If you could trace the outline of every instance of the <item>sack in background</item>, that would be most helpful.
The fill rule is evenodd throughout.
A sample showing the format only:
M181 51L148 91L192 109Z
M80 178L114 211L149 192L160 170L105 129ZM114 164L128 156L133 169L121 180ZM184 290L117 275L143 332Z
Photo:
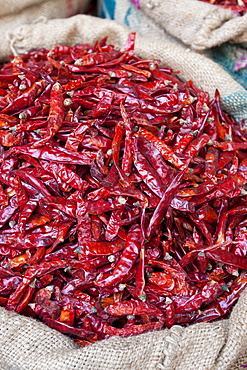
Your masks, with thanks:
M113 19L146 37L159 40L170 41L174 44L184 47L184 51L189 48L213 60L220 65L238 82L246 89L247 87L247 64L247 14L242 17L235 15L228 9L223 9L214 5L196 0L99 0L98 12L99 16L110 19ZM246 108L246 90L244 95L240 94L233 97L226 98L223 102L224 106L233 105L232 99L238 101L238 109L243 112ZM238 114L239 119L244 118L244 114ZM211 74L215 77L213 70ZM233 110L231 114L236 114ZM235 43L242 43L241 45Z
M11 0L9 1L1 2L0 11L0 35L2 36L23 24L26 24L34 22L41 17L45 19L62 18L66 18L74 15L79 13L83 13L87 10L91 0Z
M247 88L247 52L246 46L247 40L247 13L242 17L232 13L229 9L224 9L214 5L196 0L173 0L165 1L151 0L147 1L139 0L131 0L141 11L144 14L167 33L177 38L186 45L197 51L202 51L208 49L207 55L217 62L235 78L240 83ZM119 0L119 4L124 3Z
M168 33L181 41L186 45L197 51L208 49L228 41L238 43L242 43L247 41L247 14L241 17L235 14L230 10L208 3L196 0L129 0L136 4L136 9L138 8L156 24ZM116 0L116 6L121 7L125 1L123 0Z
M247 302L247 290L245 290L233 310L229 319L210 323L201 323L186 327L177 326L156 332L151 332L128 338L115 337L81 348L68 338L60 333L33 319L24 317L0 308L0 370L42 370L48 367L54 370L86 369L91 370L101 369L114 370L185 370L232 370L242 369L242 365L247 363L247 322L246 318ZM10 39L3 38L0 48L1 61L6 60L12 48L15 52L22 53L38 48L64 44L92 43L109 35L108 42L122 48L125 44L129 29L115 22L84 15L78 15L64 20L57 19L31 25L24 25L12 31ZM230 96L246 94L245 90L215 63L203 56L191 51L186 52L186 48L175 44L168 40L152 39L137 35L136 46L136 54L144 58L155 58L161 60L161 64L182 71L181 76L185 79L192 79L199 88L208 90L212 97L215 87L219 88L225 99ZM237 107L237 102L234 97L232 103L224 107L233 112Z

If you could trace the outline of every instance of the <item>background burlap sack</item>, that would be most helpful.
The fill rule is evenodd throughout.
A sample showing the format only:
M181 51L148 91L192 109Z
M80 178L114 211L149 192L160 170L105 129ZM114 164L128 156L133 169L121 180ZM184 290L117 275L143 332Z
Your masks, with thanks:
M133 21L138 28L137 31L146 36L145 24L141 20L148 20L153 22L155 26L165 31L185 44L196 50L204 50L228 41L239 43L247 42L247 14L242 17L235 15L228 9L224 9L214 5L196 0L106 0L100 0L102 10L114 9L114 14L113 18L117 21L132 26ZM126 7L128 7L128 11L126 13Z
M87 10L90 0L11 0L6 1L0 0L0 36L4 35L6 31L10 31L23 24L35 22L38 18L43 17L47 19L60 18L64 18L72 16L76 14L85 12Z
M41 370L45 369L60 370L83 369L95 370L99 369L116 370L162 369L167 370L215 370L242 369L242 364L247 363L247 291L244 291L228 320L221 320L217 322L196 324L186 328L175 326L169 330L165 330L143 334L135 337L126 338L114 337L86 347L81 349L68 338L61 334L34 320L0 309L0 370ZM29 50L61 44L91 43L108 35L110 42L121 48L125 43L129 29L113 21L99 19L83 15L78 15L64 20L57 19L31 25L24 25L11 32L8 36L3 37L0 49L1 60L4 61L11 52L23 53ZM168 40L149 39L138 34L136 42L136 53L144 58L155 58L160 59L162 64L182 71L181 76L185 79L193 79L197 86L210 92L212 97L217 86L222 94L225 109L239 117L244 115L246 111L243 107L243 100L247 105L246 91L215 63L203 56L187 50L183 47L175 44Z

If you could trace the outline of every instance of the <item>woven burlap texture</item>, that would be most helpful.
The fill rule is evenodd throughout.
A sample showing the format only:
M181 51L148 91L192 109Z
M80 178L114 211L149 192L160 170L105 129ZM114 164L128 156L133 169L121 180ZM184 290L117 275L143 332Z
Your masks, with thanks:
M157 25L171 35L177 38L187 45L196 50L202 50L216 46L228 41L239 43L242 42L247 42L247 14L242 17L235 15L228 9L224 9L211 4L196 0L140 0L141 11ZM120 5L125 0L118 0Z
M18 0L2 1L0 0L0 34L1 36L23 24L28 24L34 22L41 17L45 17L46 19L63 18L69 17L74 15L78 13L83 13L88 7L90 0L47 0L43 1L37 0Z
M128 28L113 21L93 17L84 15L78 15L67 19L56 19L30 25L24 25L14 30L2 39L0 46L0 56L2 61L6 60L8 55L12 52L19 54L24 53L32 49L37 49L43 47L51 48L55 45L83 43L92 43L108 35L108 42L112 43L121 48L124 46L129 32ZM138 35L136 41L136 45L135 50L137 55L144 58L153 58L161 61L161 65L172 68L176 71L181 71L180 77L185 80L193 80L196 85L203 90L208 91L212 98L217 87L223 99L237 92L245 94L246 90L232 78L217 64L208 58L198 53L192 51L183 46L175 44L167 39L153 39ZM238 112L238 108L239 104L243 105L242 100L235 99L231 104L235 104L235 112ZM226 110L231 114L231 106L227 105Z
M28 7L39 4L46 1L47 0L10 0L6 1L4 0L0 0L0 17L11 14L14 14L19 12Z
M246 354L247 346L247 321L246 317L247 303L247 290L246 290L235 307L229 319L211 323L200 323L184 328L177 326L157 332L151 332L128 338L114 337L83 348L76 345L72 340L36 321L8 311L3 308L0 309L0 370L41 370L45 369L60 370L82 369L93 370L174 370L220 370L237 369L236 364L240 355Z

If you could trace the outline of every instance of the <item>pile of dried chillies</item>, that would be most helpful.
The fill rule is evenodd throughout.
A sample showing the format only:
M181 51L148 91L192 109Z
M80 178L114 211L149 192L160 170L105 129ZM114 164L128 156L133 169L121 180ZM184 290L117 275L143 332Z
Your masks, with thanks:
M58 46L51 50L41 49L12 59L0 69L0 150L1 156L0 189L0 305L8 309L40 320L84 345L115 335L127 336L171 326L175 324L188 324L225 317L247 284L247 189L247 130L243 123L239 125L222 111L218 91L211 102L206 92L200 91L190 82L182 83L170 69L160 68L156 60L143 60L133 55L135 34L131 33L128 38L125 52L106 44L106 39L94 45Z
M207 2L211 4L217 5L221 7L229 9L236 13L240 15L244 15L247 11L247 0L199 0L202 1Z

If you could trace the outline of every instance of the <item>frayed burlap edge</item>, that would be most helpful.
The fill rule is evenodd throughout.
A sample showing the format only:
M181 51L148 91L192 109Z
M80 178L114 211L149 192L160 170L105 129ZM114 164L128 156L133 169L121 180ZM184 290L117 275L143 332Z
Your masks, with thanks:
M60 370L82 369L93 370L158 370L226 370L235 369L241 355L243 359L247 356L247 322L246 318L247 302L247 290L244 290L229 319L210 323L200 323L185 327L175 326L170 329L166 329L156 332L151 332L127 338L113 337L83 348L75 344L71 339L33 319L27 318L0 308L0 369L9 370L41 370L45 369Z

